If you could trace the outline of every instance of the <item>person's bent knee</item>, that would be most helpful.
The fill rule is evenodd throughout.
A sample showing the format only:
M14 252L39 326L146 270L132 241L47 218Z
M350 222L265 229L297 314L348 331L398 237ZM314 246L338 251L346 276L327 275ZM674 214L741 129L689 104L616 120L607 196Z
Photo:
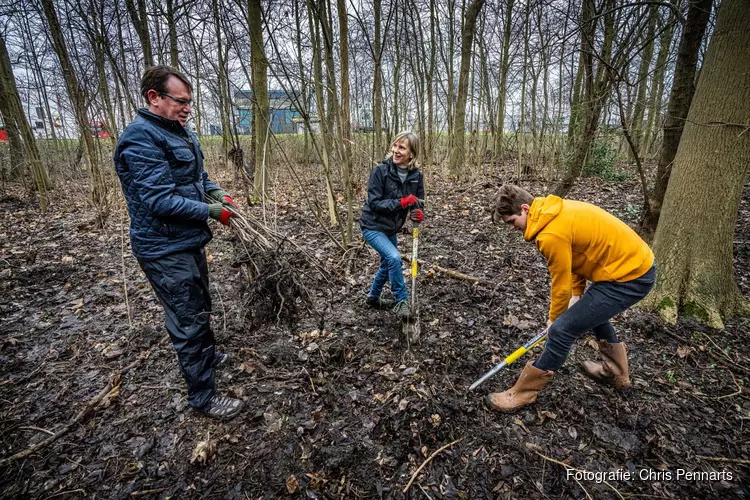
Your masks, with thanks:
M385 260L388 266L392 268L397 266L400 267L401 265L401 257L399 253L392 253L385 256Z

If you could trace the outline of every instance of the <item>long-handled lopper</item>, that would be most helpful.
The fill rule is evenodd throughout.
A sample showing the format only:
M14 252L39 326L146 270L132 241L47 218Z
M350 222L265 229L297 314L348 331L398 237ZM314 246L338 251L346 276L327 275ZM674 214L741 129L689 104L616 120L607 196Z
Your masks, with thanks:
M545 329L538 334L523 346L518 349L499 363L469 387L469 390L472 391L505 367L511 364L541 342L547 338L547 330Z

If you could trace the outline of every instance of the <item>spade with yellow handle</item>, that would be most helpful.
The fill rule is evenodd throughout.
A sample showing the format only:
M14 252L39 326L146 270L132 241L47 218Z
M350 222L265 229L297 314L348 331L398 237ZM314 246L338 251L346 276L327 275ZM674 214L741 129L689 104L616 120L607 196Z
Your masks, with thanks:
M545 329L538 334L523 346L519 348L501 362L496 365L489 371L469 387L469 390L472 391L505 367L511 364L547 338L547 330Z

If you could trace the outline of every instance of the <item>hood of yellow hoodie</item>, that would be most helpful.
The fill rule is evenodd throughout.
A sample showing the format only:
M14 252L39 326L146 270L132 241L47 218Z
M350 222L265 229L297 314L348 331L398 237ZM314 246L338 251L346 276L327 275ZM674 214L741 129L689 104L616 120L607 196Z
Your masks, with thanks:
M524 234L524 240L529 241L534 240L539 232L543 230L562 210L563 202L562 198L554 195L548 195L547 197L541 198L535 198L532 203L527 218L527 225Z

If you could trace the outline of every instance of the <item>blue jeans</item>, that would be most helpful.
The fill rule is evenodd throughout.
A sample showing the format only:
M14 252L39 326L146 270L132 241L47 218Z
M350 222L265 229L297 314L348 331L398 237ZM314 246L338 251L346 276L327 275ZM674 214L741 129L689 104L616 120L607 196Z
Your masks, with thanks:
M532 364L539 369L556 371L563 365L575 340L583 335L587 330L592 330L598 340L605 340L611 343L619 343L610 319L634 305L649 293L654 284L656 276L656 265L640 277L627 282L596 282L589 286L579 301L558 317L548 329L548 338L541 356Z
M380 297L383 288L386 282L390 280L391 286L391 290L397 302L408 300L408 293L406 289L402 272L401 256L397 248L397 239L396 235L387 236L385 233L375 230L363 229L362 232L365 239L372 248L377 251L380 256L380 265L374 279L369 292L369 296L376 297Z

